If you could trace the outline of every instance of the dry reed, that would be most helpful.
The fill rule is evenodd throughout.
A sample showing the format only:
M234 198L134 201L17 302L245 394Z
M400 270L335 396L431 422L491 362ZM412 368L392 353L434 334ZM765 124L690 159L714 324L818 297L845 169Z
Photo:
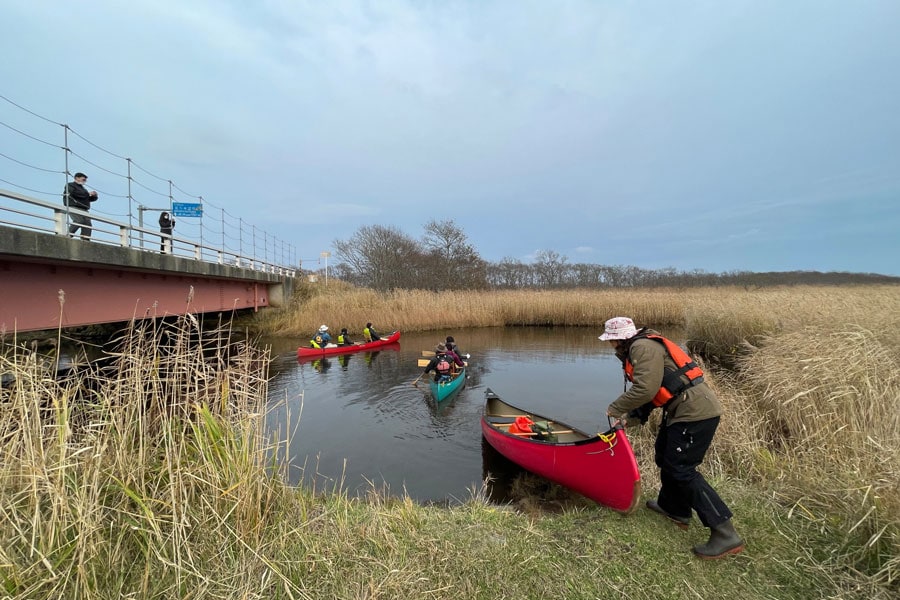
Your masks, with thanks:
M35 355L14 347L0 358L0 371L8 376L0 392L0 485L4 500L0 508L0 590L24 598L101 598L134 594L141 597L256 597L260 590L285 585L265 558L273 538L264 532L276 526L266 516L284 498L284 488L266 474L269 448L262 441L262 403L265 399L267 356L248 345L227 344L227 331L203 332L191 314L172 325L144 321L123 335L119 350L104 367L86 367L61 378L41 364Z
M642 325L682 327L695 354L718 366L707 380L718 390L727 411L705 467L714 477L743 479L767 488L795 514L844 534L845 542L824 561L830 566L844 566L870 574L878 581L892 587L900 581L900 412L896 406L900 392L900 288L889 286L671 289L657 290L454 292L397 291L387 294L338 286L330 290L306 290L313 299L262 323L268 328L276 321L281 332L307 332L323 321L349 327L370 320L390 329L422 330L504 325L601 327L606 318L626 314ZM636 435L636 446L648 490L656 484L652 453L652 421L649 430Z

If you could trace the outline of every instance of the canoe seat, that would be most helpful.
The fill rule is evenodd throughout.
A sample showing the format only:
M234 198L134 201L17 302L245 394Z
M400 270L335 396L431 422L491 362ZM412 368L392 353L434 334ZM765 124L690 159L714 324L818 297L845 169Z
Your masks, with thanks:
M515 421L515 417L504 417L486 416L485 418L488 423L495 424L511 424Z

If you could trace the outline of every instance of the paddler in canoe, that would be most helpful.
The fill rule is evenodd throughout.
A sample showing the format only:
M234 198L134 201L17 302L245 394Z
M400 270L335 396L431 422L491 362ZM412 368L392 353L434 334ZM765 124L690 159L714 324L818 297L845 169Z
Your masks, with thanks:
M371 322L367 322L366 326L363 331L363 335L366 342L376 341L382 339L376 331Z
M348 333L347 328L342 328L337 338L337 346L348 346L355 345Z
M717 493L697 470L711 444L722 413L722 405L712 390L703 380L703 371L684 350L652 329L637 329L632 319L625 317L615 317L605 322L605 331L598 339L610 342L622 362L626 380L633 385L608 406L608 416L619 420L638 419L644 424L654 408L663 407L662 423L655 443L655 461L660 470L661 487L657 499L646 502L647 508L667 517L682 529L687 529L694 511L711 534L707 543L694 546L692 551L701 558L712 559L741 552L745 546L731 522L732 513Z
M328 326L323 324L319 327L317 331L310 340L310 347L318 349L325 348L332 348L338 346L332 342L331 336L328 332Z
M457 370L465 366L465 364L457 355L448 353L445 344L439 343L435 348L435 355L425 367L424 374L435 371L434 382L439 383L443 381L449 381Z

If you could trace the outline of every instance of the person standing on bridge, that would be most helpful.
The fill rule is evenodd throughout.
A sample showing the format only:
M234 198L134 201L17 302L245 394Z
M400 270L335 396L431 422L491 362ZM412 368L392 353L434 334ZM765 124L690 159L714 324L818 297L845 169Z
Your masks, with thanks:
M172 236L175 223L175 218L169 214L171 213L165 211L160 214L159 223L161 234L161 239L160 252L162 253L171 252L172 244Z
M77 172L74 176L74 181L66 184L63 195L64 202L65 206L75 208L87 212L90 208L90 204L98 199L98 195L96 191L88 191L84 185L88 177L83 173ZM70 213L71 223L68 230L69 235L73 236L80 227L82 240L89 241L91 236L92 230L91 228L92 222L89 216L74 213Z

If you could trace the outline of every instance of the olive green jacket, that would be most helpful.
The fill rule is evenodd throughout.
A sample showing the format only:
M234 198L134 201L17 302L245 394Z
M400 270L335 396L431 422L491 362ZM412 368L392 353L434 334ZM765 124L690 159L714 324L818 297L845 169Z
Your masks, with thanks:
M640 407L651 401L660 388L665 369L677 370L677 366L660 342L644 338L633 341L627 353L634 368L632 385L609 406L609 414L617 418L624 418L630 410ZM665 408L667 415L666 423L693 422L721 416L722 406L716 395L706 383L701 382L689 388L670 402ZM649 329L649 333L659 333Z

